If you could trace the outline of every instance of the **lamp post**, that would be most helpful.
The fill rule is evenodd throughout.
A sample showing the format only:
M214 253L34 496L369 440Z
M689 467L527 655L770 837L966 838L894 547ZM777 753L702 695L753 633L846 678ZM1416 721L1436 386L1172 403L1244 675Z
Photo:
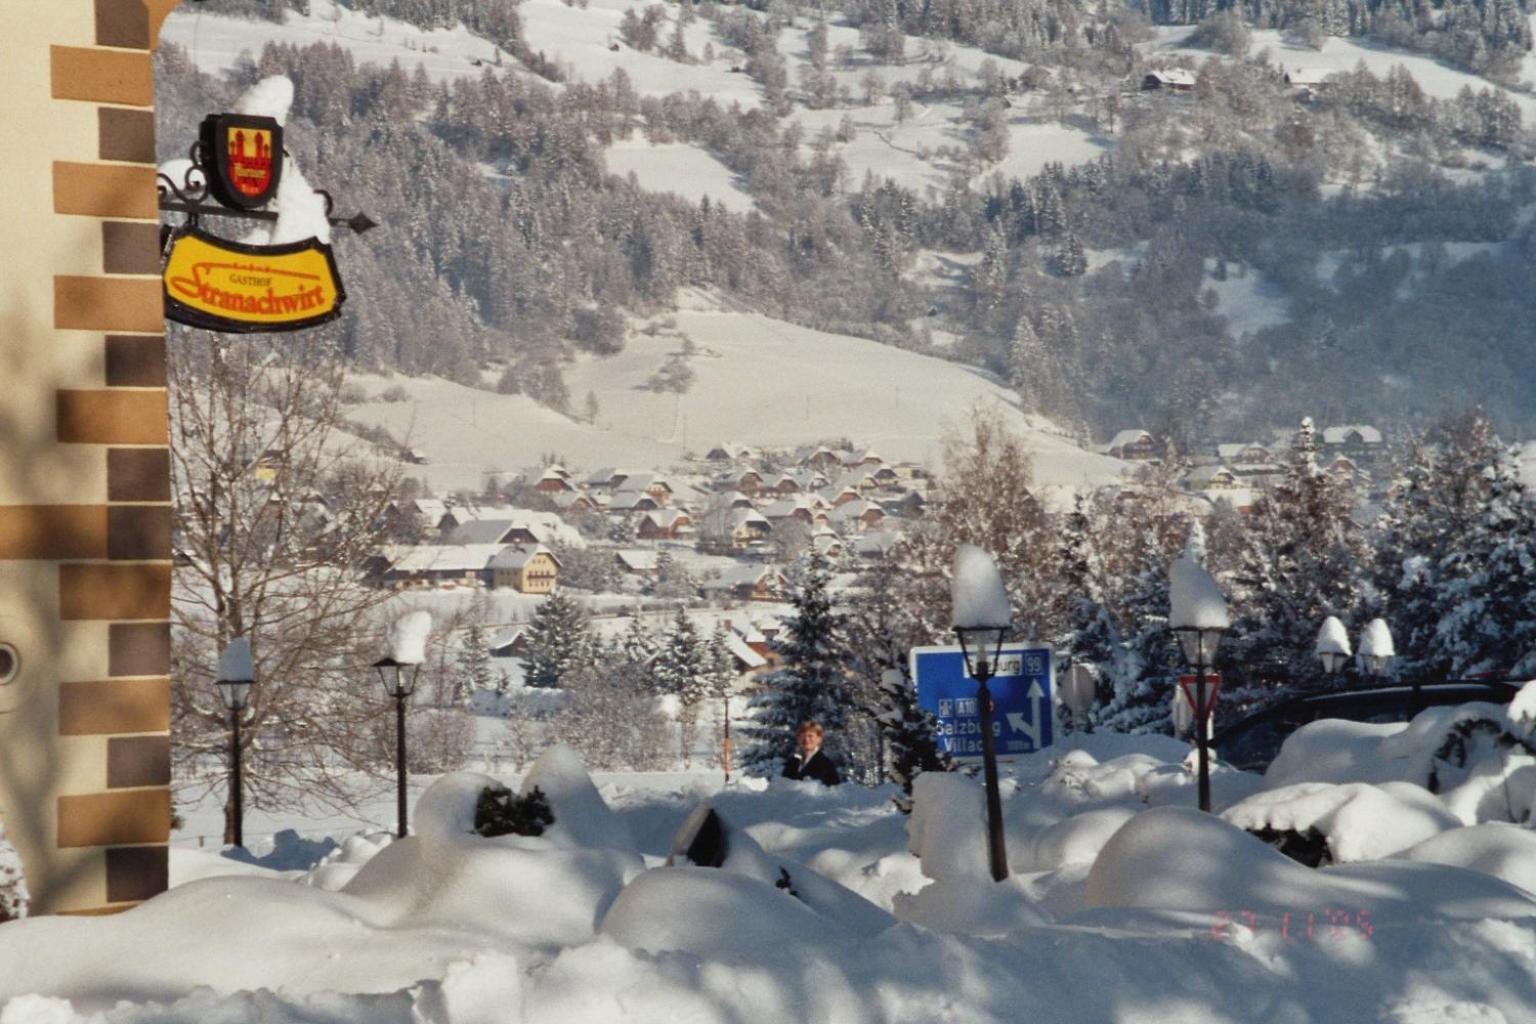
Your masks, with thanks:
M1395 646L1389 627L1383 619L1377 617L1367 624L1360 638L1359 656L1367 673L1381 681L1387 674L1395 655ZM1409 717L1421 710L1420 682L1416 677L1412 684L1411 702L1408 709Z
M242 714L248 706L250 692L254 682L254 667L249 637L237 637L228 644L221 655L215 681L225 705L229 712L230 736L229 816L226 828L226 841L237 847L243 847L243 796L240 727Z
M1177 638L1186 665L1194 671L1196 687L1194 709L1198 757L1198 797L1201 811L1210 812L1209 753L1209 718L1213 710L1207 699L1206 672L1213 664L1221 641L1230 624L1225 600L1213 577L1201 566L1192 544L1170 569L1170 628Z
M1328 616L1321 625L1316 644L1316 652L1326 673L1333 675L1342 669L1351 655L1350 642L1344 625L1337 617Z
M967 670L977 682L977 699L980 721L987 814L989 867L994 881L1001 882L1009 876L1003 825L992 718L993 708L989 682L993 677L1001 646L1010 628L1011 610L996 567L989 555L973 545L962 545L958 548L952 583L953 629L959 639Z
M392 632L389 654L372 664L386 693L395 700L397 732L397 835L403 839L407 834L407 759L405 717L406 701L414 691L421 664L425 659L425 640L431 626L430 613L419 611L406 614L395 622Z

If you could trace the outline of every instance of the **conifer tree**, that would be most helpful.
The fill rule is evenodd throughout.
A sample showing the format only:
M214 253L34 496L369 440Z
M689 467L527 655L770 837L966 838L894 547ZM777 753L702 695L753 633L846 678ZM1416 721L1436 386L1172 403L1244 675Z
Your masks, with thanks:
M591 662L594 645L589 624L581 607L571 598L556 590L545 598L534 614L529 629L529 651L526 661L526 682L528 686L547 688L563 686L567 676Z
M748 704L753 723L743 730L748 742L741 759L744 770L756 775L775 775L784 758L792 752L796 726L806 720L820 721L826 734L825 749L834 760L839 759L845 742L842 734L847 725L848 685L841 647L842 617L834 610L827 588L830 574L824 557L813 551L800 576L791 600L793 612L784 625L784 633L774 640L774 648L783 660L781 668L768 676Z
M708 651L696 628L683 607L679 606L672 622L663 635L651 667L652 685L658 693L676 696L679 702L678 717L680 749L685 765L691 762L700 706L708 694Z

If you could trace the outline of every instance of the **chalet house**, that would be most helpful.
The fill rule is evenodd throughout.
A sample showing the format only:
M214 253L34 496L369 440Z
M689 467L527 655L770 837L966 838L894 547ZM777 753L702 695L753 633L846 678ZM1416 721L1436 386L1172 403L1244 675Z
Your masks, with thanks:
M920 490L914 489L902 493L899 497L886 501L884 505L888 512L907 518L921 517L926 507L927 501L925 494Z
M764 541L770 537L772 532L772 523L755 509L737 509L732 516L730 530L733 543L739 546L750 546Z
M755 496L762 490L763 478L756 470L749 468L728 478L725 483L729 489L738 491L749 496Z
M1285 72L1283 77L1287 85L1291 86L1293 97L1305 101L1309 101L1325 92L1329 86L1328 77L1336 72L1327 69L1315 68L1299 68Z
M622 549L615 552L615 557L622 572L650 580L656 578L659 559L659 552L653 549Z
M1163 454L1162 448L1148 431L1139 429L1130 429L1119 432L1106 447L1105 451L1110 457L1133 461L1148 461L1160 458Z
M713 462L729 462L744 461L756 457L757 453L753 448L741 444L727 443L712 447L705 455L705 460Z
M490 559L487 566L491 577L491 585L496 588L507 588L528 594L546 594L552 591L557 583L560 563L554 554L542 545L505 547Z
M1233 466L1260 464L1273 464L1274 456L1270 448L1258 443L1243 443L1221 444L1217 446L1217 455L1223 462Z
M847 470L838 477L832 486L839 490L851 487L863 494L877 489L879 485L872 470L862 466Z
M257 480L266 483L270 483L278 479L288 468L288 453L280 448L271 447L265 450L250 463L249 472Z
M376 570L374 576L381 585L398 589L444 585L484 586L488 582L487 565L506 546L498 544L474 544L456 545L438 544L395 548L383 554L383 567Z
M728 627L724 634L724 642L731 655L736 672L740 675L745 675L755 673L762 669L769 667L769 659L764 653L757 650L732 628Z
M778 601L788 589L788 582L778 567L762 565L743 565L726 570L719 578L707 581L701 586L706 595L734 598L738 600Z
M786 472L780 474L775 478L771 488L773 492L782 496L787 496L799 493L802 489L801 484L793 474Z
M488 652L493 657L522 657L526 655L530 646L529 631L521 626L498 635L488 644Z
M1196 81L1194 72L1184 68L1170 68L1151 71L1142 78L1141 91L1157 91L1188 92L1193 91Z
M861 454L850 454L844 461L844 465L850 468L861 467L873 470L885 465L885 460L872 450L867 450Z
M811 506L803 500L781 500L764 505L761 510L762 515L771 523L776 524L793 519L800 520L808 525L813 523L814 515Z
M452 544L551 544L561 542L571 542L572 531L556 513L510 508L481 510L487 514L469 520L445 534L445 542Z
M1243 486L1234 472L1229 467L1218 465L1193 467L1184 477L1183 484L1189 491L1235 490Z
M551 465L545 469L534 486L539 493L551 494L575 491L577 488L570 478L570 474L562 467L558 465Z
M862 500L862 495L856 487L850 486L843 486L836 490L829 489L822 493L822 497L829 502L832 507L836 508L845 504Z
M650 494L644 491L628 490L615 491L605 509L610 513L647 512L656 510L662 507L662 503Z
M849 502L835 508L830 514L830 522L835 525L854 525L861 530L876 528L883 523L886 513L880 505L865 499L853 502Z
M643 540L673 540L693 536L697 532L692 520L685 512L675 509L660 509L647 512L639 522L636 533L637 538Z
M1320 449L1325 456L1344 455L1359 464L1372 462L1385 448L1382 434L1377 428L1367 425L1346 425L1323 428L1320 438Z
M891 552L900 540L900 535L892 531L876 531L872 530L854 539L852 543L854 551L859 557L869 559L879 559Z
M842 459L830 449L823 446L816 449L805 459L803 464L825 473L832 472L842 468Z
M600 511L601 506L589 493L578 491L560 493L551 495L551 500L562 513L582 514Z
M896 469L888 465L882 465L873 469L873 476L877 486L884 491L898 488L901 483L901 478Z
M752 509L756 507L752 499L739 491L730 491L718 496L713 503L714 507L735 509L742 508Z

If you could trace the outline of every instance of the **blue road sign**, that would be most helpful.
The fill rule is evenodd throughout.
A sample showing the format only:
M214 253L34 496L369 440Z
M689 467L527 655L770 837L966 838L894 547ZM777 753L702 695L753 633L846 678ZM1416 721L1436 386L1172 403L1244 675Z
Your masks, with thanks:
M1004 644L989 688L993 696L993 730L999 758L1037 751L1054 743L1052 651L1045 645ZM976 698L977 684L967 671L963 654L959 645L913 648L909 656L919 704L938 719L940 747L956 760L982 757L980 714Z

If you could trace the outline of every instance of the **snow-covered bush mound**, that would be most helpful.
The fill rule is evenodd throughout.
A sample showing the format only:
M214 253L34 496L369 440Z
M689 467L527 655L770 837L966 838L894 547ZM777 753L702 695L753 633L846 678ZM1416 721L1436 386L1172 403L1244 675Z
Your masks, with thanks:
M1103 847L1120 827L1135 816L1137 812L1129 807L1110 807L1086 812L1063 820L1042 831L1035 839L1031 868L1036 871L1054 870L1066 864L1090 862L1096 859Z
M854 937L836 917L817 913L788 889L731 871L693 867L663 867L650 870L625 887L602 920L602 932L629 948L654 952L680 950L711 959L754 961L778 953L828 958Z
M1216 914L1256 913L1277 921L1284 914L1324 913L1331 908L1367 913L1376 924L1418 922L1428 919L1520 919L1536 915L1536 898L1499 879L1458 867L1398 860L1336 866L1315 870L1299 865L1250 834L1211 815L1190 809L1169 807L1147 810L1125 825L1109 841L1089 872L1085 893L1087 906L1210 912Z
M1484 822L1528 823L1536 804L1536 758L1518 748L1483 758L1471 767L1459 785L1441 795L1442 802L1465 824L1472 825Z
M894 901L895 914L903 920L935 930L985 938L1000 938L1014 934L1023 929L1051 923L1051 916L1038 905L1028 882L1016 875L999 882L952 878L933 881L914 894L898 894Z
M1365 784L1300 783L1258 793L1223 812L1223 820L1276 844L1313 833L1327 844L1328 861L1340 863L1379 859L1395 854L1444 831L1458 827L1460 821L1431 793L1409 783L1391 782L1376 786Z
M593 823L611 815L577 761L558 754L541 774L565 799L555 804L555 823L546 835L483 837L475 833L475 809L482 791L501 784L489 776L468 772L449 774L436 781L417 802L415 834L393 843L373 856L344 888L345 893L388 908L393 925L430 925L483 931L528 944L563 945L590 939L602 914L622 886L645 869L639 853L614 848L608 843L581 847L575 840L593 833ZM567 828L557 836L563 813L568 813Z
M1088 874L1085 895L1088 906L1221 910L1252 905L1256 893L1266 893L1266 902L1283 898L1287 892L1304 893L1315 885L1312 872L1290 860L1250 834L1215 817L1190 808L1168 807L1146 810L1121 827L1105 846Z
M1467 868L1498 878L1536 895L1536 833L1508 823L1488 823L1445 831L1401 853L1402 859Z
M1408 723L1365 723L1328 719L1306 724L1288 737L1264 776L1271 786L1302 782L1411 782L1438 792L1457 786L1479 759L1518 742L1505 731L1505 709L1495 704L1473 702L1453 707L1428 708Z

